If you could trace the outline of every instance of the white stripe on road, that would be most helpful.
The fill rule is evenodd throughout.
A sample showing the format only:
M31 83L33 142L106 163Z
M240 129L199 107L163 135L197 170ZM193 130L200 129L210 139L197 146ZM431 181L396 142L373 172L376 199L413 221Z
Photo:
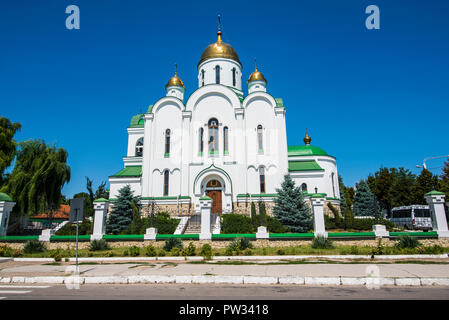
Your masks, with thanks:
M0 294L23 294L28 293L33 291L30 290L4 290L0 290Z
M51 286L28 286L24 285L26 286L16 285L0 285L0 288L27 288L25 289L34 288L48 288Z

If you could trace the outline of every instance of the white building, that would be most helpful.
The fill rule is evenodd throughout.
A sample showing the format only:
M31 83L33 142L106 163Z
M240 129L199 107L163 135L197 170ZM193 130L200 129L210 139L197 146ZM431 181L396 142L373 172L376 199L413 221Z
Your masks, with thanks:
M217 41L205 49L197 66L198 74L198 88L186 100L184 84L176 72L166 85L166 96L151 104L146 113L134 116L128 129L128 146L123 169L109 178L111 199L116 198L121 187L129 184L136 195L141 195L144 206L143 213L148 214L149 204L153 202L175 215L193 214L198 211L199 198L208 194L213 200L212 213L249 213L248 202L264 200L270 213L274 198L285 174L290 174L296 184L309 193L325 193L328 199L338 206L339 192L336 159L317 147L310 145L311 140L306 132L305 145L287 146L285 117L287 112L282 99L271 96L267 91L267 81L257 67L247 80L248 94L244 94L242 87L242 65L235 50L221 40L221 32L219 28Z

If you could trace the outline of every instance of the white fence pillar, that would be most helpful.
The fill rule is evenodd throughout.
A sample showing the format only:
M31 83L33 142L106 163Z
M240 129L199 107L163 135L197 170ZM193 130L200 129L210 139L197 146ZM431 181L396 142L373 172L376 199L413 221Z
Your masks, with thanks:
M8 195L4 193L0 193L0 237L5 236L6 236L8 228L10 214L15 204L12 200Z
M207 196L204 196L200 198L201 224L201 232L199 236L200 241L201 240L211 240L212 236L211 231L211 214L212 198L211 198Z
M320 236L327 237L328 234L325 230L324 210L325 196L324 198L321 194L311 195L311 201L313 213L314 221L314 233L315 237Z
M93 233L91 236L91 240L100 240L106 232L106 222L107 214L109 206L109 202L107 199L102 198L94 200L94 211L95 209L94 218L94 222Z
M433 230L437 232L438 236L439 237L449 238L449 232L446 218L444 204L445 206L445 193L436 191L432 191L426 194L425 193L425 198L428 204L432 214L432 220Z

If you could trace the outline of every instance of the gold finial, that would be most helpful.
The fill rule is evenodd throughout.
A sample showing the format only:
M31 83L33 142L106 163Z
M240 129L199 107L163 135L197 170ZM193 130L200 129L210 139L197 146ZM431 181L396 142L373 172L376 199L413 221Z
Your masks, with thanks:
M311 141L311 137L308 135L307 128L306 130L306 135L304 139L304 143L307 145L310 145Z
M175 63L175 75L177 75L177 63Z
M254 59L255 65L255 72L259 71L257 69L257 63L256 58Z
M221 18L219 13L218 15L218 30L217 35L218 37L217 42L221 42L222 41L221 38L222 33L221 30Z

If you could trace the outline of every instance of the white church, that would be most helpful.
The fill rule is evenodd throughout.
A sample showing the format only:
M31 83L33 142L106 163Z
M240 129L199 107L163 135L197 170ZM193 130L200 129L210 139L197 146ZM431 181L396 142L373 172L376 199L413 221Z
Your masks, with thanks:
M198 88L188 97L184 97L185 87L176 71L165 87L167 95L150 105L146 113L133 116L128 131L127 155L123 158L124 168L110 177L110 199L117 198L119 189L129 184L136 195L142 196L143 215L147 215L153 204L175 216L195 215L199 210L199 199L206 195L212 198L212 214L238 213L250 214L251 202L264 201L269 214L273 208L277 188L281 186L284 175L289 174L308 199L315 194L319 193L339 208L339 185L336 158L328 154L321 148L311 145L311 139L306 132L303 145L288 146L285 119L287 110L282 99L272 97L267 89L267 80L256 67L247 82L247 94L243 91L242 76L242 64L236 51L221 39L222 33L219 26L217 41L209 45L203 52L197 66Z

